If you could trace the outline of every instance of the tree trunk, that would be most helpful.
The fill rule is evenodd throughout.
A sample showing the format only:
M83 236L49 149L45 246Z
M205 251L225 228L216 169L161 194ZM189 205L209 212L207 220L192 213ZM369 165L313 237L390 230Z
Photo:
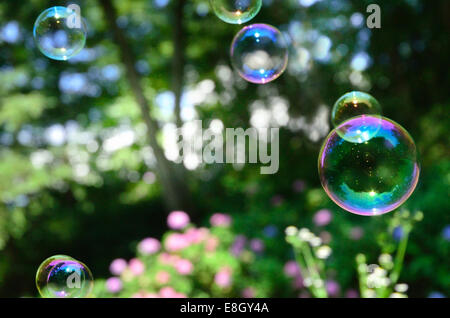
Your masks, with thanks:
M175 96L175 121L177 126L180 127L182 123L181 116L181 105L182 91L184 75L184 66L185 62L184 57L184 41L185 33L184 35L183 17L184 9L186 2L185 0L178 0L174 5L173 23L174 27L173 38L174 52L172 68L172 89Z
M121 29L116 25L117 16L117 12L111 0L99 0L107 20L113 33L115 41L118 46L120 53L122 62L126 70L126 77L134 95L137 103L141 110L143 119L147 128L147 134L148 140L156 158L157 164L157 174L161 184L165 203L168 209L172 210L179 209L189 210L192 208L190 195L187 186L182 177L182 166L176 166L165 157L164 152L158 143L156 137L159 129L157 122L150 116L150 106L144 94L140 81L140 77L135 68L136 59L131 51L128 41Z

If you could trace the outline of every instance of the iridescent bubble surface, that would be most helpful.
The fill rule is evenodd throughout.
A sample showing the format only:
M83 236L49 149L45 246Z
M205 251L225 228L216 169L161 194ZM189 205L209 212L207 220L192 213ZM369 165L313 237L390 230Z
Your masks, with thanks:
M63 255L56 255L45 260L39 267L36 276L36 286L41 296L45 298L80 298L87 297L90 293L93 287L93 277L91 272L87 266L81 262L74 259L69 256Z
M352 127L342 126L337 129L338 134L343 138L347 139L351 142L363 142L373 137L381 126L381 117L382 111L379 103L372 95L359 91L352 91L341 96L336 102L332 110L332 122L335 128L337 127L345 121L353 117L364 115L370 115L378 118L378 123L376 126L371 119L369 124L364 122L365 118L362 118L358 127Z
M231 61L233 66L238 72L241 77L250 82L258 84L264 84L272 81L279 77L285 70L288 62L288 48L287 41L279 30L271 25L263 24L253 24L245 27L237 33L233 40L231 47Z
M35 22L33 32L34 39L37 46L44 55L52 59L59 60L67 60L79 53L85 45L87 32L86 25L80 16L80 23L74 23L76 14L73 10L60 6L56 6L47 9L41 13Z
M407 200L414 190L417 184L420 170L418 162L418 155L414 141L405 129L393 121L385 117L369 116L364 115L351 118L332 131L325 140L320 152L318 160L319 174L322 185L328 195L337 205L350 212L361 215L377 215L389 212L397 208ZM375 131L372 137L362 142L350 142L351 138L342 138L337 130L352 132L358 130L362 126L371 131Z
M225 22L232 24L241 24L249 21L255 17L259 12L262 6L262 0L210 0L211 5L216 16Z

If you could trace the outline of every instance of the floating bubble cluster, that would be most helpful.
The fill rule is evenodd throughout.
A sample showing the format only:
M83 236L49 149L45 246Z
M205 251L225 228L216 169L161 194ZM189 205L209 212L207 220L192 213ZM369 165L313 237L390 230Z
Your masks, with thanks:
M210 0L211 5L215 13L219 18L225 22L233 24L241 24L249 21L257 15L261 8L262 4L262 0Z
M75 10L60 6L56 6L47 9L40 14L34 25L33 35L36 45L43 54L52 59L59 60L67 60L79 53L85 45L87 32L86 26L80 17L78 22Z
M233 67L237 70L241 77L250 82L258 84L264 84L272 81L279 77L285 70L288 62L288 47L287 42L280 31L274 27L266 24L253 24L245 27L237 33L233 40L231 47L231 59Z
M69 256L65 255L56 255L46 259L39 267L36 276L36 286L41 296L45 298L80 298L87 297L93 288L93 278L92 274L87 266L81 262L76 260Z
M332 113L332 122L335 127L347 120L353 117L361 115L368 115L381 116L382 112L381 107L379 103L374 97L369 94L363 92L357 91L352 91L341 96L336 102L333 108Z
M368 115L363 115L349 119L334 129L327 137L321 149L318 162L320 179L323 187L331 199L342 208L353 213L363 215L377 215L389 212L395 209L405 202L415 189L419 175L418 155L414 141L405 129L398 124L386 118ZM361 128L371 132L365 140L351 142L352 138L346 138L346 134L352 134Z

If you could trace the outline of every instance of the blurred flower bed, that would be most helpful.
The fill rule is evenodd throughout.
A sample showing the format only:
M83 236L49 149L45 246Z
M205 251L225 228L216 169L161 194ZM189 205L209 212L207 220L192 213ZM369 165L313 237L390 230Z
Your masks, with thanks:
M265 226L262 237L250 237L233 232L233 219L229 214L215 213L209 219L210 227L198 227L191 223L189 215L182 211L173 211L168 215L167 222L169 230L163 236L161 241L152 237L143 238L137 245L137 256L127 261L122 258L113 259L109 267L111 278L97 280L93 297L172 298L201 297L314 297L337 297L358 298L388 297L401 298L407 297L409 285L399 281L405 256L409 236L415 224L423 219L423 212L410 213L406 210L396 211L386 224L391 243L382 242L385 247L377 258L377 264L370 263L363 251L351 256L351 265L344 273L352 272L357 279L357 283L349 287L347 282L341 283L339 279L346 276L338 275L334 269L332 234L326 230L333 220L332 210L320 209L312 217L312 226L319 234L315 234L309 229L290 226L285 229L286 245L281 241L275 242L275 249L271 245L278 234L283 235L275 225ZM348 232L350 242L357 242L365 236L363 228L355 225ZM289 250L287 259L278 256L274 250ZM271 198L274 208L282 203L281 197ZM445 297L442 293L434 291L428 297Z

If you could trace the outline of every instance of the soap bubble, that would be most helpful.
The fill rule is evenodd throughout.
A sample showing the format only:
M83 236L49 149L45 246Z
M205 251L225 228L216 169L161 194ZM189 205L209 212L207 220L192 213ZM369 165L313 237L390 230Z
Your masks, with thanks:
M225 22L233 24L241 24L249 21L256 16L259 12L262 6L262 0L210 0L211 5L215 13L219 18Z
M395 209L405 202L414 190L418 181L420 169L418 162L418 155L414 141L405 129L393 121L384 117L379 118L372 116L363 115L352 118L340 125L329 134L321 149L318 162L320 179L323 187L329 196L337 205L350 212L361 215L377 215L386 213ZM363 142L350 142L351 138L344 138L336 131L344 126L348 127L344 131L352 132L363 126L372 131L376 131L371 137Z
M358 142L360 143L368 140L373 137L381 126L381 115L382 113L380 104L374 97L367 93L356 91L352 91L341 96L336 102L332 111L332 122L335 127L338 127L337 132L341 137L351 142ZM350 127L341 124L348 119L361 115L371 115L371 118L362 117L357 127ZM373 118L377 118L374 122Z
M338 99L334 105L332 112L332 124L336 127L343 122L353 117L361 115L370 115L381 116L382 112L381 107L379 103L374 97L369 94L363 92L357 91L353 91L343 95Z
M36 45L43 54L52 59L59 60L67 60L79 53L85 45L87 33L87 29L83 19L76 19L77 14L74 10L60 6L56 6L47 9L42 12L37 19L34 25L33 35Z
M93 288L93 278L92 274L87 266L81 262L76 260L69 256L65 255L56 255L46 259L39 267L36 276L36 286L41 296L45 298L80 298L87 297Z
M286 68L288 60L288 48L286 40L280 31L274 27L266 24L253 24L245 27L237 33L233 40L231 47L231 59L233 67L236 69L241 77L250 82L258 84L264 84L273 81L283 73Z

